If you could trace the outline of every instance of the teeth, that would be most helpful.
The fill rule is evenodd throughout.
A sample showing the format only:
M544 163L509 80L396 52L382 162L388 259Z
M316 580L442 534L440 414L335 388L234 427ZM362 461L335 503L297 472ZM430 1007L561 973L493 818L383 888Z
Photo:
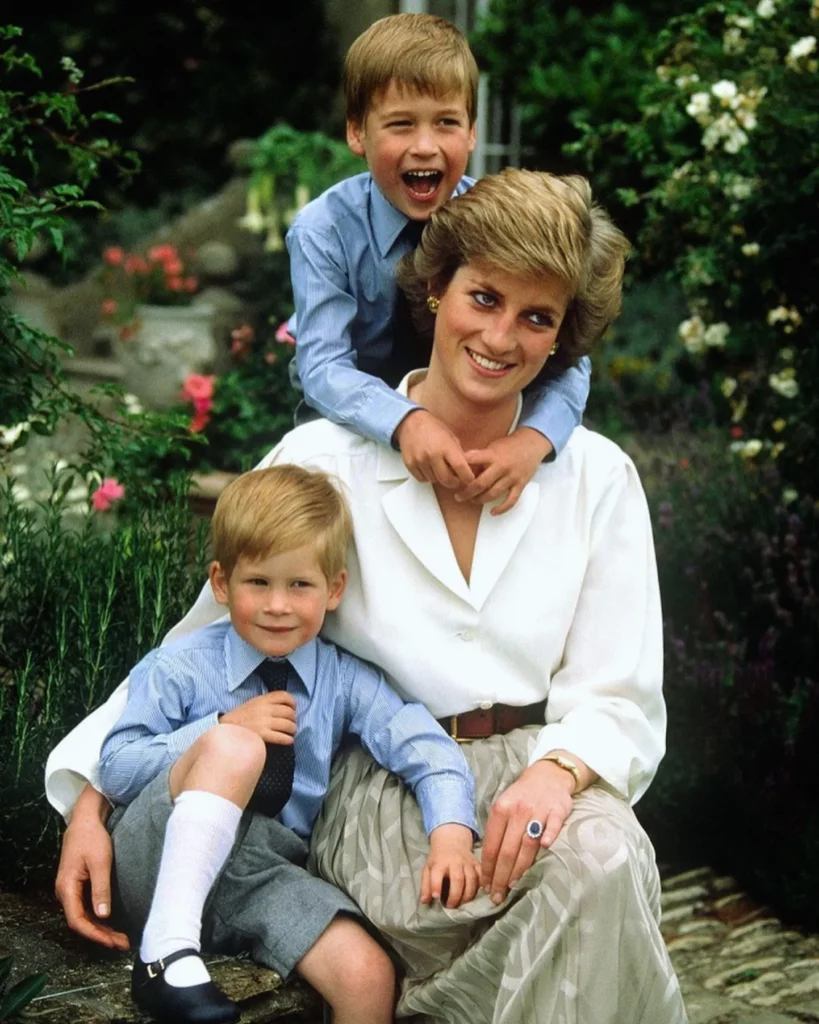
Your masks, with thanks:
M476 363L482 367L491 370L500 370L506 367L506 363L492 360L469 349L471 356Z
M418 171L412 171L406 172L408 176L419 177L435 177L440 176L441 172L433 170L420 170Z

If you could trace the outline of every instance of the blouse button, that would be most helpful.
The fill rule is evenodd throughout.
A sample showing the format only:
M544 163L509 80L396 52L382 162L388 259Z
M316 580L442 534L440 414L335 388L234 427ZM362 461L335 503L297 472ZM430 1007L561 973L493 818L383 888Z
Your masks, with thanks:
M460 638L465 641L471 641L475 639L476 635L476 631L473 629L466 629L459 633Z
M490 701L483 701L479 703L479 709L484 710L484 711L489 710L493 707L493 703Z

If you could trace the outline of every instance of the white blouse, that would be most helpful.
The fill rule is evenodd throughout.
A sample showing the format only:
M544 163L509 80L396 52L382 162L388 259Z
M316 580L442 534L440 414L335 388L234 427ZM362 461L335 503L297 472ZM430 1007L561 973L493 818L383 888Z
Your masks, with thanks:
M580 426L555 462L541 465L514 508L497 518L482 510L468 584L458 566L432 486L410 477L399 453L322 419L292 431L262 463L293 462L326 470L343 483L352 511L356 539L348 563L350 580L339 610L328 615L322 635L380 666L402 696L423 702L436 718L498 703L525 705L547 699L546 715L530 763L556 748L572 752L590 766L612 790L634 803L649 785L664 751L665 709L662 694L662 640L659 590L648 509L635 466L621 448ZM68 815L86 779L97 785L99 747L124 706L126 679L106 703L76 727L51 754L46 769L47 798L60 812ZM198 628L224 615L206 584L195 605L166 639Z

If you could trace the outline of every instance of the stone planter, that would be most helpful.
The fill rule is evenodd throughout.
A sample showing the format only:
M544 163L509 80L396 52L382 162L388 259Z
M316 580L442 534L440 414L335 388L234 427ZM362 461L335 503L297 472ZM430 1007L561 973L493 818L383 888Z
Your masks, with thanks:
M126 391L134 393L147 408L164 409L178 402L181 385L187 374L209 372L216 355L216 347L213 331L214 309L209 306L165 306L143 305L138 307L135 334L125 341L116 336L113 343L115 355L123 367L123 384Z

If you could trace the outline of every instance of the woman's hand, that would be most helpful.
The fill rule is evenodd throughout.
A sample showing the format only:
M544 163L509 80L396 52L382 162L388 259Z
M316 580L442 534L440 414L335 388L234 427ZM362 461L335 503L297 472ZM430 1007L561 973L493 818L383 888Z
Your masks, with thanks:
M517 502L523 490L545 458L554 451L552 444L543 434L532 428L520 427L510 435L496 440L484 449L465 452L465 458L477 475L473 483L460 489L455 496L457 501L475 501L481 505L504 497L503 501L491 510L491 515L497 516L511 509Z
M422 876L420 902L425 905L441 898L447 908L453 909L473 899L478 891L480 876L480 865L472 853L473 832L465 826L452 823L439 826L430 833L430 851Z
M111 894L112 843L105 825L111 807L103 796L87 784L79 797L70 822L63 836L61 857L55 884L55 893L62 906L68 926L82 936L110 948L129 949L129 938L103 921L110 915ZM89 882L92 911L87 902Z
M482 854L481 885L497 905L507 896L509 886L518 881L533 863L539 850L548 847L554 842L571 810L575 781L572 775L552 762L538 761L526 769L521 775L492 805L487 823ZM527 824L534 819L543 824L543 833L539 839L532 839L526 833Z

